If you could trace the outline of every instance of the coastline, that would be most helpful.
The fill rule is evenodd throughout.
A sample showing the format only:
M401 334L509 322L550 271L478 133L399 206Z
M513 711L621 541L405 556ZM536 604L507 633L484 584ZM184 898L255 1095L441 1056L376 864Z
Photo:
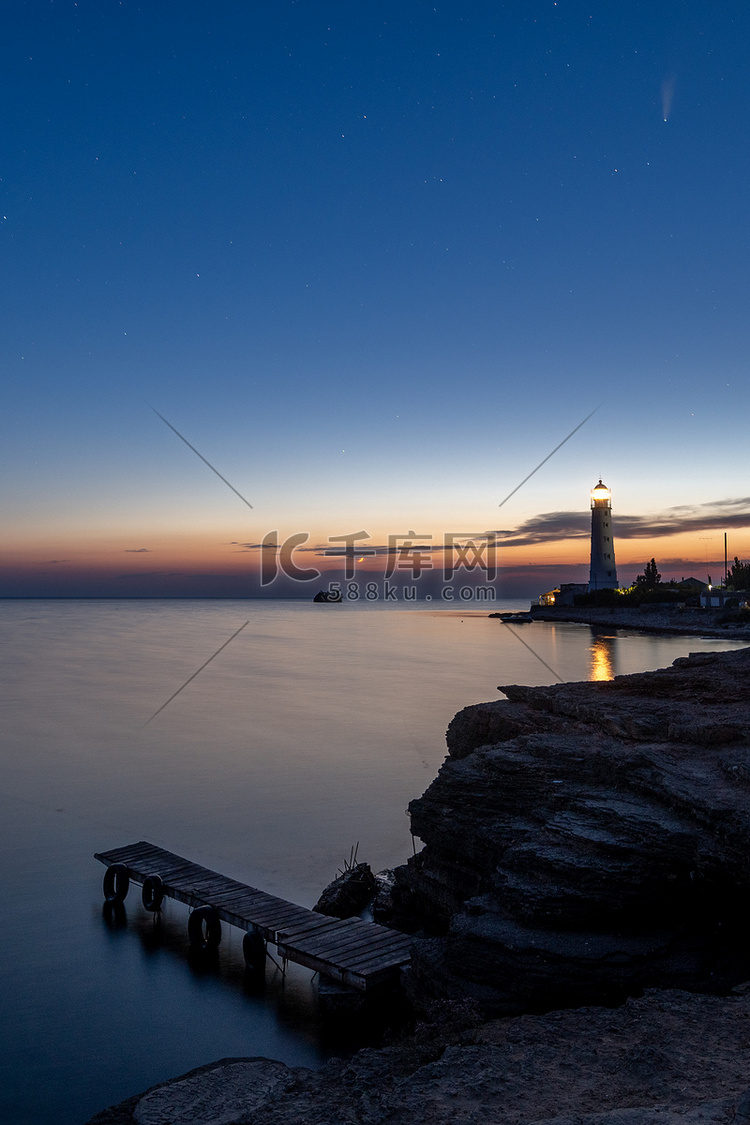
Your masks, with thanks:
M726 613L722 610L704 609L654 604L637 608L593 607L554 607L532 606L528 612L532 621L576 623L596 627L620 628L645 632L695 636L716 637L750 641L750 624L736 624L723 621Z
M409 805L413 825L426 846L400 869L401 902L424 921L444 910L451 916L440 937L417 937L408 988L422 1017L411 1032L382 1048L331 1061L318 1072L260 1058L224 1059L153 1088L91 1118L89 1125L329 1125L451 1125L455 1122L552 1125L750 1125L750 986L743 923L734 906L748 885L747 842L750 837L750 744L748 738L750 648L734 653L703 653L677 659L670 668L618 677L618 682L565 684L544 688L503 687L507 700L465 707L448 729L449 757L424 796ZM642 627L606 611L603 618L610 627ZM597 625L601 611L584 610L579 624ZM657 619L653 631L674 631L671 620ZM710 636L709 627L687 625L681 631ZM559 862L559 834L565 833L565 853ZM467 886L484 893L466 900Z
M723 997L654 990L617 1008L588 1007L492 1021L468 1027L445 1007L417 1028L412 1038L379 1050L363 1050L349 1060L334 1059L317 1073L261 1058L223 1059L163 1084L94 1116L87 1125L292 1125L484 1125L723 1125L748 1125L750 1110L747 1027L750 1022L750 983Z

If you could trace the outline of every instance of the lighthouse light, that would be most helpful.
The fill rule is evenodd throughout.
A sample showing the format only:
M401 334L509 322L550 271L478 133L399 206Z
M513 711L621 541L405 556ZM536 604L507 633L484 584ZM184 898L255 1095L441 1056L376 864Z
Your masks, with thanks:
M609 507L611 496L611 491L600 479L597 485L592 489L591 496L591 507Z

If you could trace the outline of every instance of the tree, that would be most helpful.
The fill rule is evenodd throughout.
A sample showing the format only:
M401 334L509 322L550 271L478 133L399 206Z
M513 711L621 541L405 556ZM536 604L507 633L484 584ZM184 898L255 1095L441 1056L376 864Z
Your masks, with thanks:
M661 576L657 569L654 557L645 566L643 574L638 575L635 580L635 585L641 590L652 590L659 586L661 580Z
M734 561L729 571L727 585L733 589L738 590L750 589L750 563L743 563L735 556Z

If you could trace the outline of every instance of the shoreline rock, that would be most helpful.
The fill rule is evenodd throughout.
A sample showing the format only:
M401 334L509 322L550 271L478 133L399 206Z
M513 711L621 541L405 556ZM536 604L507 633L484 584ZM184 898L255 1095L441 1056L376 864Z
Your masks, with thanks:
M692 636L717 637L750 641L750 626L725 621L726 611L719 609L701 609L682 606L646 605L639 607L551 607L531 606L529 613L532 621L576 623L599 627L632 629L643 632L666 633Z
M675 991L651 992L616 1009L585 1008L497 1020L471 1027L451 1017L450 1006L436 1009L432 1022L418 1027L410 1039L380 1050L361 1051L350 1060L333 1060L316 1072L262 1059L225 1059L169 1082L93 1117L87 1125L351 1125L454 1125L459 1122L476 1125L689 1125L747 1125L750 1108L750 987L728 997L697 996Z
M410 980L414 1000L471 996L490 1014L511 1014L585 1003L615 1003L648 987L724 991L750 975L740 907L750 889L750 651L694 654L656 672L540 688L503 686L508 700L466 707L448 728L448 758L423 796L409 804L413 830L425 848L396 871L396 925L433 935L415 941Z
M325 887L313 909L316 912L341 919L356 916L372 901L379 887L368 863L358 863L350 866Z

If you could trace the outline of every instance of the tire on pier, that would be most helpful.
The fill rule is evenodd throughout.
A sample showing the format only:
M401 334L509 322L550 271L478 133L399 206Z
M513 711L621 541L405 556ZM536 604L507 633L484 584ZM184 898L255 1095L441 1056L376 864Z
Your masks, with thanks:
M243 938L243 954L246 966L249 971L259 974L265 970L266 950L266 944L260 932L254 930L246 932Z
M130 877L127 865L118 862L107 867L103 880L103 892L106 903L122 903L128 893Z
M142 890L142 903L144 908L149 912L154 913L161 910L164 894L163 884L161 878L158 874L153 874L147 876L144 880Z
M188 935L192 946L199 951L206 951L216 949L221 941L221 924L218 912L215 907L207 905L196 908L190 915L188 921Z

